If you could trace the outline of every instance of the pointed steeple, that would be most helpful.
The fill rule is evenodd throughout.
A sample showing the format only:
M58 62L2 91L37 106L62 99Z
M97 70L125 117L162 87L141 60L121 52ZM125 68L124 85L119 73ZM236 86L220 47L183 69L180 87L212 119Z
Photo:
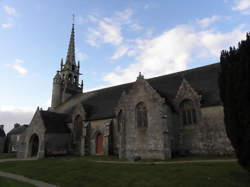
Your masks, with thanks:
M70 39L67 55L66 60L66 64L73 65L75 65L76 64L75 59L75 36L74 27L74 23L73 21L72 28L70 38Z
M53 80L52 101L51 105L52 109L67 101L70 98L76 94L82 93L83 89L83 82L79 83L80 69L80 65L79 61L77 65L76 66L75 51L75 40L74 19L74 14L73 16L73 22L72 27L69 44L66 59L65 61L61 60L60 67L60 71L58 71Z

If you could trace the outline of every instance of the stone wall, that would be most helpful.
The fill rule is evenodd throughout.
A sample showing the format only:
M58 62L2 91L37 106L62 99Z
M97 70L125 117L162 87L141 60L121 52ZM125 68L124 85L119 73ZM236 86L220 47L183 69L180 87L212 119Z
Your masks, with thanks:
M13 135L10 135L6 138L8 138L7 151L11 153L12 152L16 152L18 151L18 147L20 139L20 136L22 135L11 134Z
M213 106L215 107L210 107L202 108L202 115L203 123L200 130L201 134L201 141L200 139L201 145L201 153L205 154L214 155L230 155L234 154L234 152L230 142L226 134L225 126L224 121L224 116L223 107L221 106Z
M99 134L100 134L104 136L103 146L104 150L104 154L107 155L111 154L113 151L112 140L113 132L112 127L113 129L112 123L112 119L106 119L102 120L96 120L90 121L90 135L89 139L90 147L89 145L91 155L95 155L96 153L96 139Z
M30 138L31 138L33 134L36 134L38 136L39 140L39 146L38 151L37 158L43 158L45 155L45 129L43 123L43 122L41 119L39 111L37 110L29 126L26 130L22 135L20 141L19 147L17 155L18 158L26 158L30 157Z
M51 133L49 134L45 134L45 147L46 155L64 155L69 153L70 144L71 142L71 138L70 134L62 133L61 134L55 133Z
M120 110L123 112L123 123L119 133L119 157L122 158L135 159L133 158L139 157L143 159L148 159L152 158L159 159L165 159L171 157L170 141L171 137L171 128L167 127L170 126L172 122L172 116L169 106L165 104L165 100L159 96L159 95L146 81L142 76L139 76L132 89L126 95L125 93L122 95L116 110L117 117ZM138 127L136 119L135 109L138 103L142 102L145 104L147 111L147 127Z
M222 106L213 106L209 107L201 108L201 120L199 120L197 124L189 125L184 127L180 127L179 136L180 141L178 149L179 153L189 155L187 154L202 155L230 155L234 154L233 149L229 140L226 134L224 122L224 115Z

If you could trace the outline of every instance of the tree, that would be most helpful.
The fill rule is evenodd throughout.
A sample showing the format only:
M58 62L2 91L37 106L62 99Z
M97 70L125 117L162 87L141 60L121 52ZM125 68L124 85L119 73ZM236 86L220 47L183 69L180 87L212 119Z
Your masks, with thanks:
M229 138L234 149L240 165L242 166L250 172L250 32L246 36L246 40L242 41L238 44L238 48L230 47L229 51L222 50L220 60L221 70L219 76L219 80L220 96L224 106L224 118L226 127L226 131Z

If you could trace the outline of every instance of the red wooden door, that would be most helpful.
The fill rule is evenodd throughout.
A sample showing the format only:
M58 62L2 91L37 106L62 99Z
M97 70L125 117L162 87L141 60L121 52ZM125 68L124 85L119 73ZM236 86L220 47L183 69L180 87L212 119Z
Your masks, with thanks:
M104 150L103 145L103 139L104 139L103 135L99 135L97 136L96 147L96 154L100 154L98 155L103 154Z

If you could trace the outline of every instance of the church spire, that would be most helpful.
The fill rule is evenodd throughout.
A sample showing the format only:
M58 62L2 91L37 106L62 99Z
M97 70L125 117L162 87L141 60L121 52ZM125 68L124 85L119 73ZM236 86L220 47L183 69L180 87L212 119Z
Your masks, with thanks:
M73 21L72 28L71 32L69 45L66 59L66 64L73 65L75 65L76 64L75 59L75 38L74 23L74 14L73 16Z
M80 65L79 61L77 65L76 66L75 51L75 40L74 19L74 14L73 17L73 21L71 34L70 36L70 40L67 53L66 61L61 60L60 71L58 71L53 81L52 102L51 106L54 108L65 102L70 98L76 94L82 93L83 89L83 81L81 84L79 83L80 69Z

